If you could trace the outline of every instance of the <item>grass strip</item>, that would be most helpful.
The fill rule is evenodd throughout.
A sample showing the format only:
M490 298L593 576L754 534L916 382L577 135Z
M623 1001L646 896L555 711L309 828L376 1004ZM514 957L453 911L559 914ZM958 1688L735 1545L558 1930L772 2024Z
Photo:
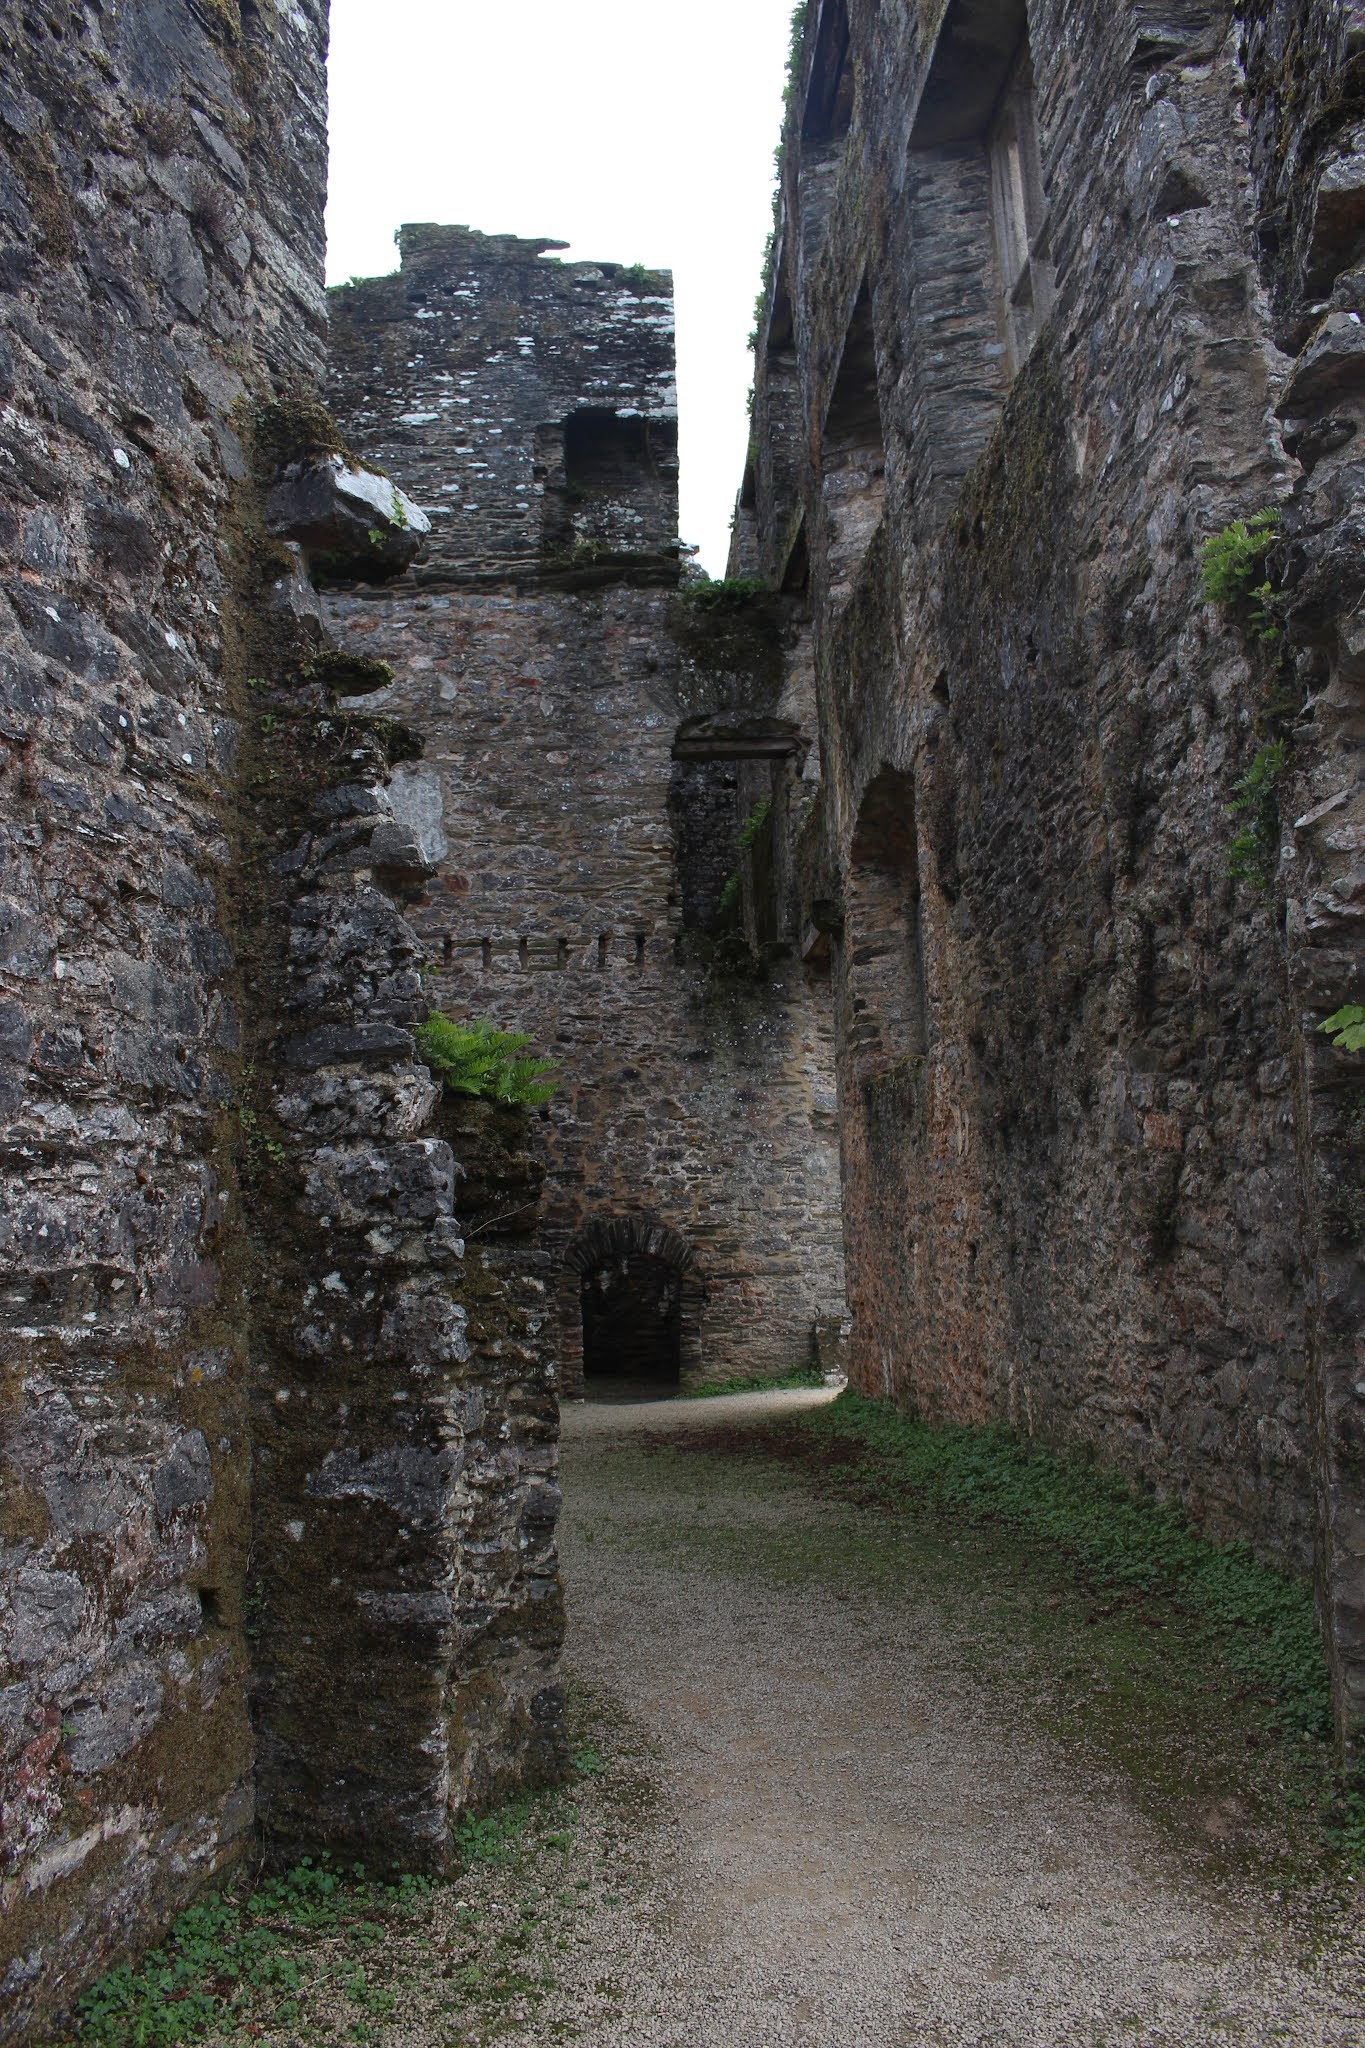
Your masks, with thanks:
M1257 1557L1246 1544L1212 1542L1193 1531L1177 1508L1081 1454L1046 1450L1024 1441L1005 1427L933 1426L850 1391L789 1424L829 1448L846 1443L852 1455L870 1454L870 1468L857 1474L891 1497L1005 1525L1018 1537L1054 1547L1097 1585L1121 1593L1163 1597L1214 1629L1228 1670L1249 1690L1274 1694L1284 1728L1324 1737L1330 1730L1330 1690L1310 1589Z
M798 1366L778 1377L759 1375L703 1383L684 1390L679 1398L690 1400L736 1394L822 1387L826 1383L824 1369L814 1365Z
M404 1873L391 1882L372 1881L361 1863L341 1866L324 1857L304 1859L289 1873L210 1894L180 1914L160 1946L105 1973L79 1998L69 2040L96 2048L175 2048L212 2034L231 2040L257 2036L265 2025L305 2027L305 2013L331 1977L356 2016L351 2037L361 2039L391 2011L396 1998L382 1983L386 1948L415 1925L446 1884L444 1880ZM533 1833L540 1848L566 1851L572 1842L572 1811L559 1787L519 1793L489 1814L463 1816L452 1831L461 1876L481 1866L511 1865ZM603 1775L608 1766L602 1750L589 1743L572 1753L568 1789Z

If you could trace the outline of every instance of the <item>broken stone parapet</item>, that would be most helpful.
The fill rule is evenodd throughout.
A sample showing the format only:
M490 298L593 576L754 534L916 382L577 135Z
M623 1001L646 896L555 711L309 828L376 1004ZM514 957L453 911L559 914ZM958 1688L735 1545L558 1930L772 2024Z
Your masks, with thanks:
M333 293L331 405L349 445L418 496L431 522L427 550L413 574L423 590L553 582L565 589L676 581L678 573L676 403L672 283L668 273L633 274L619 265L546 262L556 244L411 224L400 231L401 269L393 275L357 281ZM503 314L515 306L518 324L513 340ZM476 280L470 292L451 290L456 277Z

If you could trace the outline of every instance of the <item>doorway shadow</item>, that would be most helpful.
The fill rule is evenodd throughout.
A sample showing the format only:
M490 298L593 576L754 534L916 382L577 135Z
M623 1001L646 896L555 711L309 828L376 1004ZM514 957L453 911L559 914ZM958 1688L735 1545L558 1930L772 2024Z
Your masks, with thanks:
M671 1398L679 1391L683 1376L699 1366L701 1284L690 1247L677 1232L646 1214L591 1221L568 1248L566 1262L577 1276L577 1336L581 1335L581 1394L594 1401L638 1402Z

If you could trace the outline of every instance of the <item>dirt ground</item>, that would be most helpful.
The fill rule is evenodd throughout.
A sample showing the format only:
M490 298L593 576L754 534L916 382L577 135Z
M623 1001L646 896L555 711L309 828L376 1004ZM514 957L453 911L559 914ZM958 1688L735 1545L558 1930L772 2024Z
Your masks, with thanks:
M465 1869L457 1879L338 1914L300 1947L298 1993L250 1992L215 2040L228 2048L336 2048L549 2048L1073 2048L1154 2044L1365 2044L1365 1889L1323 1850L1307 1767L1271 1729L1272 1710L1219 1675L1177 1617L1096 1602L1069 1567L984 1532L850 1498L816 1469L766 1452L754 1429L827 1397L789 1392L662 1404L573 1406L565 1415L563 1548L574 1765L570 1783L464 1828Z
M1365 1955L1359 1911L1325 1893L1231 1775L1201 1783L1197 1762L1154 1799L1081 1728L1074 1741L1036 1714L1038 1643L1017 1655L1010 1615L982 1579L991 1558L864 1526L867 1517L758 1462L689 1451L722 1426L828 1398L790 1392L701 1402L572 1408L565 1416L563 1556L570 1617L568 1666L596 1697L617 1699L655 1793L628 1825L619 1893L581 1929L550 2005L564 2011L571 1978L580 1989L574 2038L604 2047L735 2048L972 2044L1299 2042L1358 2048L1365 2039Z

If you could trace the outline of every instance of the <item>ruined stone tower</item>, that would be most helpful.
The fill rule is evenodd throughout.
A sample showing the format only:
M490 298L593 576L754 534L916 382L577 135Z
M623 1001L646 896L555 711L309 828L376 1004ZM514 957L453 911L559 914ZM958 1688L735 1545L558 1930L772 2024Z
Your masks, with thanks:
M425 948L423 994L448 1013L526 1031L556 1063L562 1084L540 1127L548 1171L538 1240L554 1263L548 1302L563 1389L578 1393L585 1367L671 1382L790 1370L838 1335L843 1299L829 1009L786 941L785 912L761 932L718 904L755 804L786 825L810 800L810 733L781 701L782 608L744 593L720 610L678 588L676 411L670 278L545 257L546 245L434 227L405 227L399 273L333 292L330 404L352 443L428 507L435 531L412 576L372 593L330 596L327 617L343 648L392 663L396 679L365 706L398 717L424 740L406 800L426 839L428 872L414 878L409 916Z
M337 295L331 417L321 408L324 9L175 0L130 10L53 3L6 27L4 215L3 834L4 1385L0 1653L4 2033L23 2031L250 1849L279 1859L322 1848L401 1868L442 1868L453 1815L560 1768L557 1398L601 1369L674 1385L828 1357L843 1316L831 1030L819 983L793 958L788 916L740 885L741 837L773 867L818 783L808 715L782 689L785 606L743 585L713 607L679 590L671 295L666 277L546 261L543 245L407 228L399 273ZM413 1035L432 1006L531 1033L562 1079L545 1116L440 1097Z

